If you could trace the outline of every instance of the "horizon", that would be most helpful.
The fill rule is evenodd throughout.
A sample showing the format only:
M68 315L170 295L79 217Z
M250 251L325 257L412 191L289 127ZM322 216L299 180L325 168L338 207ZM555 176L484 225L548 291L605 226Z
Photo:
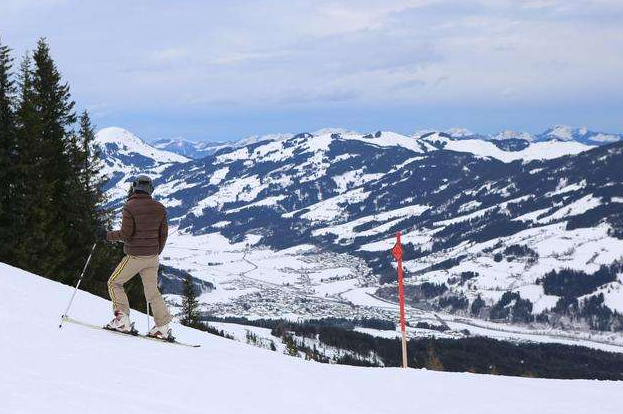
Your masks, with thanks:
M493 136L503 132L526 133L536 136L558 127L577 129L586 128L589 132L623 135L623 133L616 131L595 131L584 126L568 125L559 125L552 125L543 130L537 132L533 132L524 130L512 130L506 129L487 134L461 127L452 127L447 129L431 128L422 128L410 132L406 132L389 129L375 129L368 131L358 131L337 126L319 128L319 129L311 131L297 130L299 131L275 131L262 134L254 134L238 137L231 140L209 140L198 138L192 139L177 135L152 139L146 139L130 129L122 126L113 125L102 127L97 126L96 133L108 128L119 128L128 132L147 143L151 144L157 141L162 141L166 140L177 141L217 143L223 143L239 141L250 138L281 134L290 134L309 133L314 135L323 130L344 130L362 135L371 134L380 131L394 132L406 136L414 136L420 133L433 132L441 132L451 134L452 130L461 130L478 135Z
M561 0L495 1L418 0L315 2L273 2L262 4L240 1L212 5L196 1L175 2L79 2L75 0L21 0L0 3L1 42L13 49L14 64L44 36L65 82L69 84L78 109L88 109L96 126L121 125L147 141L180 136L189 141L230 141L250 136L289 131L314 131L333 124L354 131L392 130L408 133L434 126L437 131L459 126L485 135L508 129L536 134L554 125L584 125L591 131L623 133L623 56L623 5L613 0L566 2ZM21 24L23 15L29 15L29 25Z

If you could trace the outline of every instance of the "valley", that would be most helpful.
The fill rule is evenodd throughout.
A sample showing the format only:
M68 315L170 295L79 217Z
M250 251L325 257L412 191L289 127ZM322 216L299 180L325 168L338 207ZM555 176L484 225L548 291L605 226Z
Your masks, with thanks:
M224 146L197 160L177 159L164 150L146 151L142 141L128 133L105 129L105 172L118 178L108 185L109 206L121 206L127 180L141 168L156 178L156 195L168 208L172 231L162 262L212 284L216 288L200 295L204 316L305 320L315 318L374 318L396 321L395 273L388 250L393 246L395 230L403 232L410 336L460 337L477 335L521 341L576 343L619 351L623 341L620 331L623 308L623 274L613 271L613 278L570 297L545 291L543 279L548 273L572 269L591 274L622 259L621 213L623 186L616 172L623 153L622 144L598 145L572 136L506 137L524 142L509 149L495 140L472 135L458 137L438 132L409 136L388 132L364 135L342 130L326 130L312 134L282 134ZM414 328L419 322L437 325L442 321L452 329L444 332ZM175 305L180 297L170 294L167 299ZM565 311L562 299L576 306ZM589 301L596 310L584 311Z

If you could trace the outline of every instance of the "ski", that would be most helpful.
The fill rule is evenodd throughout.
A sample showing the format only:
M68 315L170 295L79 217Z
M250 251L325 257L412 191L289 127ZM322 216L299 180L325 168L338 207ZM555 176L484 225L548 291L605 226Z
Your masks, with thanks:
M66 322L97 330L101 330L109 332L120 335L138 338L163 343L193 348L197 348L202 345L196 344L190 344L182 342L177 341L176 339L170 340L156 338L145 335L140 334L135 330L128 332L124 332L92 324L74 319L64 315L62 318L63 322Z

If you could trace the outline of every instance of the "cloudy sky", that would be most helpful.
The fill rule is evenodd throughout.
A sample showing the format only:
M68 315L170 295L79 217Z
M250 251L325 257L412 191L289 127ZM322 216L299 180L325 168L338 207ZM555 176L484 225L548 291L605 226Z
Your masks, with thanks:
M623 0L411 0L283 1L1 0L0 5L0 34L2 42L11 46L17 59L40 37L47 37L62 75L69 82L78 107L90 109L97 126L122 126L148 140L180 136L190 139L225 140L263 133L312 131L324 127L341 127L365 132L386 129L407 133L429 128L443 129L458 126L481 132L515 129L538 132L553 124L585 125L591 129L623 133Z

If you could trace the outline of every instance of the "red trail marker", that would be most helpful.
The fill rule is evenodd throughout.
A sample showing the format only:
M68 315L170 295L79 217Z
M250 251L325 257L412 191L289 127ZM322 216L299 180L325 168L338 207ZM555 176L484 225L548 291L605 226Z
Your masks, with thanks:
M401 233L397 231L396 236L397 241L391 251L393 256L397 261L398 283L400 314L400 321L402 337L402 367L407 369L407 352L406 329L405 313L404 292L404 284L403 279L404 279L402 263Z

